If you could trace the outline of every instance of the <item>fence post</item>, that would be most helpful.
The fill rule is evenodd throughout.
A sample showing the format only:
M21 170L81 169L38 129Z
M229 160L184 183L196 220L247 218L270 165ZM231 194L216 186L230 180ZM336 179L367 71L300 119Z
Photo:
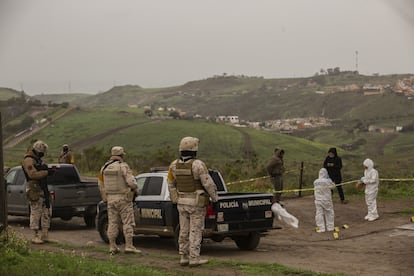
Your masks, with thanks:
M302 160L301 165L300 171L299 184L299 189L298 196L300 197L302 196L301 193L303 181L303 171L304 163Z
M8 224L7 217L7 197L6 184L4 178L4 172L3 145L2 124L2 120L1 113L0 111L0 145L1 143L0 150L0 165L1 169L0 180L0 233L7 228Z

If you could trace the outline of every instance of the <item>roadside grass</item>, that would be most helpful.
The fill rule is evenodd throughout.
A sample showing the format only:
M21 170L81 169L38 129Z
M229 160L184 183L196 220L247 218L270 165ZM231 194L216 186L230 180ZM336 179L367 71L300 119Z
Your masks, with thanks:
M116 257L109 256L103 251L103 247L76 247L65 244L55 243L50 243L51 251L43 250L33 250L28 247L28 242L18 235L10 228L0 233L0 275L74 275L78 276L89 275L208 275L221 274L217 271L232 271L235 275L239 274L248 275L294 275L301 276L324 275L344 275L342 274L323 274L314 272L291 268L276 264L260 263L250 263L231 261L225 261L214 259L208 264L194 270L185 271L186 268L178 269L167 268L165 266L156 266L154 259L159 258L161 263L163 259L167 259L168 262L176 260L178 261L178 257L173 257L156 254L144 257L142 258L151 258L154 265L147 265L141 264L145 261L135 256L128 257L120 255ZM52 249L57 248L60 252Z

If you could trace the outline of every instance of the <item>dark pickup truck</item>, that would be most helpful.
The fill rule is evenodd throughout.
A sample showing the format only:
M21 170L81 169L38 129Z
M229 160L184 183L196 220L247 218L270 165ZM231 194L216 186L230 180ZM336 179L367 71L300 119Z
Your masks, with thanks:
M228 237L234 240L239 249L246 250L253 250L258 246L261 236L265 234L268 230L272 229L273 215L271 208L273 195L264 193L229 193L222 177L218 171L210 170L210 173L217 187L219 196L219 207L215 212L210 204L208 207L205 220L204 238L209 238L217 242L221 242L224 238ZM177 244L179 229L179 222L177 206L170 201L167 180L167 171L144 173L136 176L139 188L139 194L134 201L134 212L136 225L134 229L134 234L155 235L174 238ZM107 205L103 202L98 203L97 229L102 239L108 243L107 230L108 219L107 214ZM122 242L123 238L121 233L117 241Z
M97 181L82 181L77 169L74 165L66 164L49 164L48 167L55 170L54 174L47 177L47 182L51 200L51 217L58 217L64 220L69 220L76 216L83 217L87 226L91 227L95 227L97 205L101 199L100 193ZM23 216L30 216L30 209L28 201L26 197L26 188L27 184L25 176L21 166L16 166L9 170L5 177L7 185L8 200L7 198L8 215Z

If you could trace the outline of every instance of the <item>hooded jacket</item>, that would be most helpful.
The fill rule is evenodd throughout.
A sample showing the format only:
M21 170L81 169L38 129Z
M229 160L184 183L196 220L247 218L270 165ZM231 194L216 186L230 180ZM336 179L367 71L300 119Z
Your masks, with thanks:
M332 199L332 195L331 191L335 186L335 185L331 179L329 178L327 170L325 168L321 168L319 172L319 177L314 182L314 188L315 188L314 192L315 200L318 201L331 201Z
M374 167L374 162L370 159L365 159L363 163L363 164L366 168L364 172L364 176L361 180L366 184L365 193L366 194L372 194L377 192L378 191L379 181L379 176L378 172Z
M325 158L323 166L327 169L329 177L336 183L338 184L342 182L341 170L342 168L342 160L338 155L336 149L337 148L330 148L328 152L329 153L330 152L334 154L334 157L330 157L329 155Z
M285 169L283 159L284 151L283 149L279 149L274 152L274 154L266 167L268 174L272 177L276 176L280 176L284 173Z

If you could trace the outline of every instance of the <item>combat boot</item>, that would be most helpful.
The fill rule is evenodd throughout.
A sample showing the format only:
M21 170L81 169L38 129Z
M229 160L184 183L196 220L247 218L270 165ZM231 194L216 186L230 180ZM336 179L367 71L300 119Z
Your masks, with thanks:
M130 247L125 247L125 253L128 254L137 254L141 253L141 250L140 250L133 246L128 246Z
M41 238L42 241L45 242L49 242L48 235L48 229L42 229Z
M35 229L34 236L31 241L34 244L42 244L44 243L42 239L41 240L40 235L37 229L36 231Z
M195 267L203 264L207 264L208 262L208 260L206 259L199 259L197 260L190 260L189 262L189 266L191 267Z
M133 244L133 237L131 236L132 237L127 237L126 240L125 247L125 251L123 251L127 254L131 253L133 254L137 253L141 253L141 250L137 249Z
M109 253L112 255L118 254L120 251L120 250L116 245L116 244L115 240L109 240L109 244L110 250L109 248Z
M187 266L189 263L189 259L188 255L182 254L180 258L180 265L183 266Z

